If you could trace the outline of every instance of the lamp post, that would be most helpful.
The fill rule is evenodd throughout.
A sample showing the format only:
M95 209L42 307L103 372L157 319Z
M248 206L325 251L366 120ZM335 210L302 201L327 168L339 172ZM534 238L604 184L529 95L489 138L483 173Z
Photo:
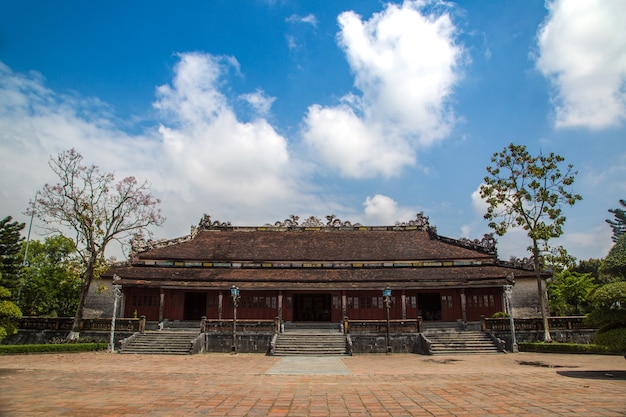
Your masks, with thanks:
M505 297L507 305L507 309L509 314L510 327L512 352L517 353L518 351L518 347L516 339L515 328L512 307L512 285L505 285L504 287Z
M386 352L387 354L391 353L390 336L390 317L391 295L391 289L387 288L383 289L382 293L384 302L386 309L386 323L387 321L386 330Z
M231 352L233 353L237 353L236 328L237 313L237 309L240 298L240 293L239 288L233 285L231 289L231 295L233 303L234 308L233 315L232 341Z

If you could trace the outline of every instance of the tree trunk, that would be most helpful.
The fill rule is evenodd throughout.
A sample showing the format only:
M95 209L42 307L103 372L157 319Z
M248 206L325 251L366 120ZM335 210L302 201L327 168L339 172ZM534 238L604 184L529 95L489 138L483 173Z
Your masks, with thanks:
M541 277L541 265L539 255L539 250L536 242L535 241L533 246L534 266L537 282L538 290L538 297L540 306L543 328L544 333L543 338L544 342L550 343L552 340L550 333L548 318L549 317L547 289Z
M90 285L92 281L94 274L95 264L93 265L90 263L87 267L83 277L82 287L78 305L73 321L71 330L66 339L73 340L78 340L80 337L80 333L82 329L83 316L86 300L88 296Z

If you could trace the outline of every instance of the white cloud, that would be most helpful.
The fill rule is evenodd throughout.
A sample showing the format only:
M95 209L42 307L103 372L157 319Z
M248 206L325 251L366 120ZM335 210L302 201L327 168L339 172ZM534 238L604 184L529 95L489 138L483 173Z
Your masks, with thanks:
M389 176L399 174L403 167L415 164L417 150L443 140L449 133L455 119L449 102L455 85L461 76L460 69L464 53L455 38L455 28L448 13L423 15L421 2L406 1L400 6L391 4L365 22L353 12L342 13L338 18L341 29L337 40L345 53L355 78L354 85L362 94L358 97L349 94L343 98L340 105L332 107L311 106L305 118L304 137L306 142L320 157L323 162L337 169L344 176L361 178L378 175Z
M554 88L553 99L555 107L555 125L560 128L579 127L599 129L618 125L624 121L626 113L626 36L626 5L622 0L557 0L546 3L550 13L538 31L538 54L536 65L543 75L549 78Z
M389 197L384 195L377 194L372 197L367 197L363 204L364 208L363 220L363 224L370 225L394 225L397 221L402 222L406 222L415 218L415 210L404 207L399 207L396 201Z
M318 23L316 16L313 14L309 14L305 16L301 16L297 14L293 14L286 18L286 22L291 23L301 23L308 24L316 28Z
M276 97L266 96L262 89L258 89L253 93L251 93L240 95L239 98L247 102L259 115L263 117L267 116L270 112L272 105L276 99Z
M232 214L235 207L239 213L274 208L301 194L297 186L299 174L288 153L287 142L266 120L261 118L248 123L239 121L228 101L218 88L224 71L223 60L210 55L194 53L181 55L180 62L176 65L173 84L159 87L155 107L162 110L166 121L159 129L163 142L163 150L172 165L170 173L178 179L170 185L177 190L184 183L188 193L193 194L196 204L203 200L207 206L205 210L211 211L209 206L220 206L222 211ZM259 92L247 97L248 101L256 105L262 110L270 106L272 99Z

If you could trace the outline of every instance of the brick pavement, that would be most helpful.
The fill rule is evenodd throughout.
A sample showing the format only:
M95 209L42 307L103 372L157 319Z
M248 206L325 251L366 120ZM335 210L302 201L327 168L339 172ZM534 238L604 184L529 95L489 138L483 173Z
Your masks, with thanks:
M133 416L152 417L175 416L545 416L626 416L626 360L619 356L539 354L524 353L507 355L425 356L406 354L380 355L360 355L342 358L315 359L315 365L302 367L302 359L286 359L249 354L206 354L190 356L125 355L102 353L80 353L13 356L0 356L0 416L12 417L35 416Z

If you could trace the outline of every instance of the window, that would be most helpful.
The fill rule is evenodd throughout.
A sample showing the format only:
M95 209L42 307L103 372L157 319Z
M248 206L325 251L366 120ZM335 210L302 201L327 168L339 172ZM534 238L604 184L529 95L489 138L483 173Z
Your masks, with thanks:
M132 295L132 307L158 307L159 304L157 295Z

